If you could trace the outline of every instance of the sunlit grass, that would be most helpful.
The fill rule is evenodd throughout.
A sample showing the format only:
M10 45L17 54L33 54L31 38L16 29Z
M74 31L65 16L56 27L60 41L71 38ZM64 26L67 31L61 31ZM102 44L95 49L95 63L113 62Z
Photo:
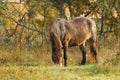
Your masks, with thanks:
M119 80L120 78L120 70L117 68L114 69L114 72L109 70L106 73L107 68L104 68L103 65L100 69L100 65L92 64L91 65L77 66L60 67L58 66L46 66L48 67L42 66L18 66L4 67L0 67L0 79L3 80Z

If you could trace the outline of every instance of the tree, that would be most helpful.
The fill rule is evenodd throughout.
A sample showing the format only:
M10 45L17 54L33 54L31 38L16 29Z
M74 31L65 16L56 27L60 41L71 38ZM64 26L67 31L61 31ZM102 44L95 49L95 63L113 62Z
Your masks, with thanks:
M16 43L16 45L20 45L20 46L25 45L35 45L37 43L39 43L39 45L37 44L38 46L42 45L44 40L43 40L46 35L45 31L44 31L43 27L46 27L47 21L48 10L49 7L47 7L48 3L47 4L46 0L41 1L39 0L31 0L27 1L23 3L17 3L1 2L3 4L0 4L0 10L1 10L0 12L2 17L1 20L2 20L1 23L2 27L3 26L6 33L6 39L10 39L8 40L11 41L11 39L17 39L13 41L16 42L17 42L19 39L19 43L18 44ZM6 26L5 24L4 26L2 22L4 22L4 24L6 23ZM42 14L40 15L39 14L40 12ZM39 18L38 15L41 16ZM9 25L8 23L9 21ZM6 41L5 39L4 41ZM8 43L7 41L6 43ZM15 44L14 42L13 44ZM39 11L40 10L42 11ZM37 15L37 18L36 16ZM33 43L34 41L34 44Z

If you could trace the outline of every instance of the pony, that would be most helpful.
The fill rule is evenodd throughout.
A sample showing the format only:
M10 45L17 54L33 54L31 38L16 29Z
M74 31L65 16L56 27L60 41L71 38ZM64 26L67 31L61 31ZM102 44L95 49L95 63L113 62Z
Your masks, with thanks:
M97 42L98 44L97 39L97 32L95 20L94 22L93 20L86 17L77 17L72 19L67 21L68 20L57 18L59 19L54 20L50 25L49 29L50 39L52 50L52 59L54 63L59 65L62 66L63 64L63 57L64 59L64 66L67 66L67 49L70 47L75 46L79 46L80 49L82 54L82 59L81 63L82 65L86 64L86 55L85 42L88 41L90 46L91 59L93 63L97 63L97 57L98 49Z

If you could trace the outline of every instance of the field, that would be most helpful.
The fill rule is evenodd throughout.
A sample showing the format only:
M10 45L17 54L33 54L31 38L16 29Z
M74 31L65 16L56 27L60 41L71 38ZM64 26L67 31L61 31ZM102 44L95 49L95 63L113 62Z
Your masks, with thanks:
M120 66L119 67L109 66L104 66L100 67L99 65L91 64L92 65L76 66L61 67L55 66L51 66L47 67L43 66L14 66L4 67L0 67L0 80L119 80L120 78L120 68L119 70Z
M68 66L66 67L60 67L56 65L54 65L51 59L51 50L50 45L46 44L48 45L45 44L41 47L36 48L35 46L29 48L27 47L22 46L22 47L17 46L15 47L8 44L3 46L0 46L0 80L120 80L120 45L119 41L119 38L117 42L116 38L111 38L106 40L101 41L100 45L99 46L99 52L97 56L98 60L98 63L96 64L92 64L90 60L89 48L87 44L87 64L85 65L80 65L81 58L81 54L79 49L78 48L78 47L69 48L68 53Z
M90 58L89 50L88 48L90 47L87 47L87 64L85 65L80 65L81 58L81 54L79 48L77 47L69 48L68 51L68 66L66 67L59 67L61 66L54 65L51 59L51 50L50 46L48 47L37 48L33 49L25 48L20 49L19 47L0 47L1 51L0 52L0 80L120 80L120 60L119 49L119 45L117 41L114 42L112 42L112 40L108 40L106 44L105 42L99 47L98 62L99 63L95 64L91 63ZM46 46L45 44L44 46ZM114 38L113 40L114 41Z

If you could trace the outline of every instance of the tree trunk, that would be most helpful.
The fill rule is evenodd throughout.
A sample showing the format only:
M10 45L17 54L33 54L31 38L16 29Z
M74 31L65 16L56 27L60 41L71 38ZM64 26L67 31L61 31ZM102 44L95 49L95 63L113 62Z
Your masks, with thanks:
M100 40L102 36L103 36L104 28L104 22L105 18L104 15L104 11L102 9L102 15L101 19L102 17L101 22L101 28L99 38Z

